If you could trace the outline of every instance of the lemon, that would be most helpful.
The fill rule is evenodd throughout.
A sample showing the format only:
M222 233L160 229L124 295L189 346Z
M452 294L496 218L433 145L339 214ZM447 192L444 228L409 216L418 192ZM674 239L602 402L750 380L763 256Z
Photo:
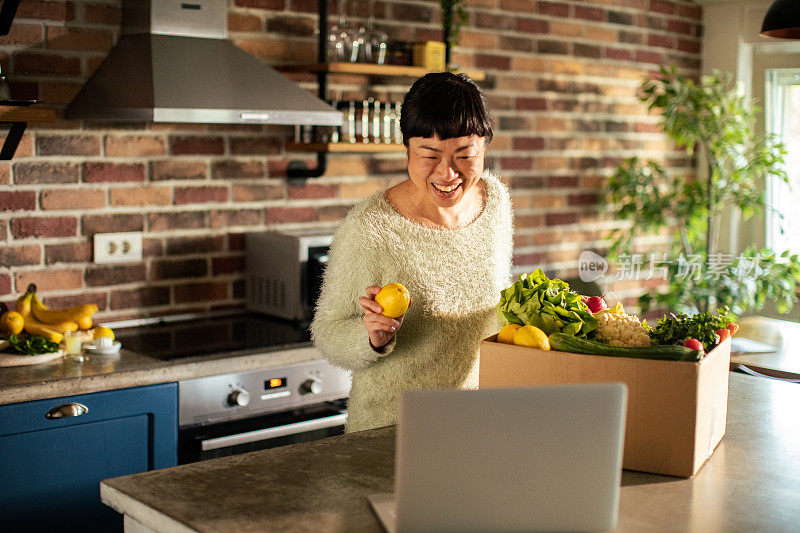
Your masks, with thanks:
M399 283L390 283L383 286L380 291L375 297L375 301L383 308L382 314L391 318L396 318L404 314L407 310L410 304L410 295L406 287Z
M523 346L531 347L549 351L550 349L550 345L548 337L546 333L537 327L530 325L525 325L517 330L513 339L513 344Z
M0 331L1 331L9 335L14 334L18 334L22 332L24 324L24 320L22 315L15 311L9 311L0 315Z
M94 335L95 340L100 337L108 337L113 341L115 338L114 332L109 328L103 326L99 326L95 328Z
M522 327L517 324L510 323L503 327L500 331L497 336L497 342L499 343L514 344L514 336L517 331Z
M86 330L91 329L93 323L91 315L86 315L77 319L77 323L80 330Z

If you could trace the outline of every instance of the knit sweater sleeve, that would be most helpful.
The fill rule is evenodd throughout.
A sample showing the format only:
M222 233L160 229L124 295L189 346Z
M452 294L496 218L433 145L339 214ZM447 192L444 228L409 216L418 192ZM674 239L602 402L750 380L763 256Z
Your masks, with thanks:
M337 232L329 253L329 259L324 276L322 288L311 329L314 344L330 362L345 369L356 370L363 368L394 351L395 337L378 352L370 346L368 334L362 318L364 313L357 299L365 294L366 287L377 283L380 277L377 267L379 263L373 241L369 237L368 226L365 222L363 213L351 212Z

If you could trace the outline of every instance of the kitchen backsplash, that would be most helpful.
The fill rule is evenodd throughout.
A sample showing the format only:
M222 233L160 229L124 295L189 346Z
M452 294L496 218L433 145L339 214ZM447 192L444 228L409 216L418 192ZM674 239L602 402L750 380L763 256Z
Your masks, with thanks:
M286 153L285 143L294 139L294 127L133 123L79 122L59 118L55 124L31 124L11 162L0 162L0 301L11 302L33 281L54 307L94 301L101 307L101 320L243 306L245 232L335 225L359 199L406 176L404 154L330 155L327 174L301 185L286 182L287 163L299 159L315 165L314 154ZM575 276L581 250L603 250L603 238L615 225L613 213L603 206L603 185L618 162L633 154L660 160L672 168L690 168L693 162L675 150L635 95L639 82L662 64L675 64L688 76L700 73L701 7L689 1L641 0L570 1L466 0L468 19L452 59L460 66L486 71L484 87L496 121L495 137L489 149L489 163L512 189L516 220L515 268L542 267L560 276ZM10 34L0 38L0 64L10 80L14 98L37 98L61 112L119 37L119 1L22 1ZM229 39L270 64L315 62L316 0L229 0ZM397 41L441 40L439 1L376 1L376 23ZM102 265L92 263L92 234L142 230L145 239L142 263ZM340 100L375 98L385 102L399 99L412 81L404 78L375 80L338 75L331 78L331 97ZM614 285L621 294L632 296L641 291L642 282L625 281ZM313 76L291 75L313 92ZM222 70L208 64L208 76L218 76ZM366 0L357 9L366 15Z

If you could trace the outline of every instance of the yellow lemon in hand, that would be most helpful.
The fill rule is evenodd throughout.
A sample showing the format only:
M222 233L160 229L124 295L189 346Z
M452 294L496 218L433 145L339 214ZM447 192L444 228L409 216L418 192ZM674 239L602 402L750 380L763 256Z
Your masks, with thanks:
M382 315L392 318L396 318L404 314L407 310L410 304L410 295L406 287L399 283L389 283L381 288L380 292L375 296L375 300L383 309Z
M510 323L503 327L498 334L497 338L497 342L499 343L514 344L514 335L522 326L516 324Z
M516 345L538 348L542 350L550 350L550 345L548 337L544 331L532 325L527 325L518 329L514 335L513 342Z
M113 331L109 328L103 326L99 326L95 328L94 335L95 340L100 337L107 337L114 341L115 337Z

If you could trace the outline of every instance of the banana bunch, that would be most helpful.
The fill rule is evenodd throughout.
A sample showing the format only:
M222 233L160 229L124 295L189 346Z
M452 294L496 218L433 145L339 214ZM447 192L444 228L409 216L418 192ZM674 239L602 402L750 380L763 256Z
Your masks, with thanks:
M52 342L60 343L63 338L63 333L80 329L89 329L92 325L92 314L99 310L96 304L85 304L59 310L50 309L41 302L36 293L36 288L35 284L30 284L25 293L16 301L16 311L22 316L24 323L24 330L28 333L34 335L40 335Z

